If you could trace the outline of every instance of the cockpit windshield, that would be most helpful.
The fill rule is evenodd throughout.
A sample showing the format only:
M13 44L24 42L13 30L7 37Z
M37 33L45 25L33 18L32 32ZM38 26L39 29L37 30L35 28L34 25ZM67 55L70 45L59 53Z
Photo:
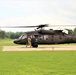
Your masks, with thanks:
M22 35L18 38L21 39L23 35Z
M28 35L24 34L20 36L19 39L24 39L28 37L26 36Z

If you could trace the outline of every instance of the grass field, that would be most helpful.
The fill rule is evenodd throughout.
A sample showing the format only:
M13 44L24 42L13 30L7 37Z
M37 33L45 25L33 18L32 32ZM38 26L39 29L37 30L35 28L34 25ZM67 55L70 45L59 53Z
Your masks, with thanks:
M35 51L19 52L3 52L2 50L2 46L13 46L11 45L15 46L15 44L13 44L12 40L0 40L0 75L76 75L76 51ZM76 45L76 44L69 44L70 45ZM68 45L68 44L64 44L67 45Z

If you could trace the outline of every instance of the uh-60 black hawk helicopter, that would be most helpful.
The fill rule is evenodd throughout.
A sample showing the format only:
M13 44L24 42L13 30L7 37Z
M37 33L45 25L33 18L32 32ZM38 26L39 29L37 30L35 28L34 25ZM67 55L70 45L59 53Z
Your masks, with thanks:
M71 43L76 43L76 36L67 34L64 32L62 31L64 30L55 30L51 29L47 30L43 29L44 27L48 27L48 24L40 24L42 25L32 26L17 26L12 28L23 28L27 27L25 28L30 27L36 27L38 28L34 31L26 32L19 37L18 39L14 40L14 43L17 44L27 44L27 37L30 36L32 41L31 40L32 44L32 47L38 47L38 44L58 44ZM63 25L64 26L69 26L67 25ZM75 26L76 26L76 25L72 25ZM54 26L56 26L55 24ZM71 24L70 26L72 26ZM9 26L8 28L10 28ZM52 24L52 26L53 26L53 25ZM62 26L62 25L61 25L61 26Z

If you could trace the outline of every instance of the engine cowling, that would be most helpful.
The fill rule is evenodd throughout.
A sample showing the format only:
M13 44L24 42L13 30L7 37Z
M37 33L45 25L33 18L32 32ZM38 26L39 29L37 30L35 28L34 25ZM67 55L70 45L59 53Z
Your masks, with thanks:
M54 30L39 30L38 33L43 34L54 34Z

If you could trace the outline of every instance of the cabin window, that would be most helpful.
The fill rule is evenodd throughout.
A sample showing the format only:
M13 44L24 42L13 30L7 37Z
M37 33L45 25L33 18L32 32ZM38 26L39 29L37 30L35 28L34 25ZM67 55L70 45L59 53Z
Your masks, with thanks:
M35 38L39 35L33 35L32 38Z
M33 38L35 38L34 34L32 37Z
M32 38L32 35L29 36Z
M38 36L41 41L43 38L43 37L44 36L40 35Z
M44 40L48 40L48 35L44 35Z

